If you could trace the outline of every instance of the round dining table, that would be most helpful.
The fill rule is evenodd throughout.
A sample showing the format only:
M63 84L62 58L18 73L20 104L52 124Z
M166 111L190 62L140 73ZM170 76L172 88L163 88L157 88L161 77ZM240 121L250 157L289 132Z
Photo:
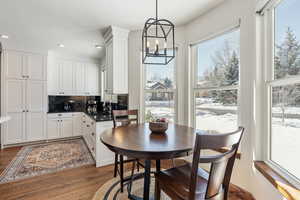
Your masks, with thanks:
M171 159L185 156L193 149L195 137L195 129L191 128L191 127L174 124L170 124L166 132L164 133L152 133L147 122L143 124L133 124L126 126L122 126L104 131L101 135L101 140L110 150L119 154L133 158L145 160L145 164L143 197L144 200L149 200L150 187L151 171L151 160L156 160L156 171L160 171L160 161L166 159Z

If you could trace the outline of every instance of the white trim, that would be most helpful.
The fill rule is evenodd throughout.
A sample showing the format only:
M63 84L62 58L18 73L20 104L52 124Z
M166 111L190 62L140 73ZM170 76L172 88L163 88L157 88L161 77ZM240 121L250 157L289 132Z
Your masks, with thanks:
M300 186L300 179L296 177L290 173L280 165L271 160L271 156L272 126L272 87L283 86L295 84L300 83L300 75L292 76L279 79L275 79L274 74L274 60L275 28L274 30L275 24L274 10L276 7L282 0L270 0L263 10L263 27L262 25L263 37L262 48L264 49L262 58L262 62L264 66L263 74L264 84L263 88L264 90L264 95L262 101L264 106L262 112L263 118L262 116L263 123L261 132L265 134L258 136L261 140L261 150L263 160L269 165L277 172L281 175L285 177L289 177L289 180L294 184Z
M272 80L274 81L269 81L265 82L267 83L267 85L273 86L271 87L282 86L296 84L300 83L300 75L296 75L294 76L280 79Z
M230 90L239 89L239 85L228 85L230 86L226 86L212 87L198 87L194 88L194 91L210 91L214 90L215 91L226 90Z
M237 123L237 127L240 123L240 102L239 104L240 96L240 85L241 69L241 65L239 68L239 84L237 85L224 86L208 87L197 87L196 81L197 79L197 63L198 57L197 50L196 46L206 41L215 39L216 38L225 34L227 34L236 31L240 31L241 22L240 18L238 23L221 30L221 31L211 34L201 40L197 41L198 42L190 43L188 46L189 54L188 58L189 76L189 110L189 118L188 125L192 127L196 128L196 121L195 96L195 92L200 91L206 90L207 91L216 90L220 91L221 90L237 90L238 92L237 109L237 117L238 115Z

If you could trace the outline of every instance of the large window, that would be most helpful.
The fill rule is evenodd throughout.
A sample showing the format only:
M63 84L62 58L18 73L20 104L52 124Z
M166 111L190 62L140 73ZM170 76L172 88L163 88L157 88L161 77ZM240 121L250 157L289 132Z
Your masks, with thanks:
M239 48L240 41L239 30L235 28L235 30L193 46L195 61L195 77L194 90L195 100L194 104L195 108L195 125L197 129L208 130L214 133L222 133L236 130L238 125L238 118L237 114L238 104L239 76L239 67L240 63Z
M269 108L270 112L269 119L269 149L268 160L281 172L291 177L295 180L300 179L300 170L298 158L300 153L300 20L300 11L299 13L300 4L300 0L283 0L278 3L273 5L266 14L266 26L267 36L266 40L271 42L267 45L268 52L275 52L272 54L266 55L267 63L266 87L269 92Z
M166 118L170 122L175 122L176 120L176 89L176 78L175 58L167 65L145 65L145 84L144 88L145 102L145 121L147 122L152 119L159 118Z

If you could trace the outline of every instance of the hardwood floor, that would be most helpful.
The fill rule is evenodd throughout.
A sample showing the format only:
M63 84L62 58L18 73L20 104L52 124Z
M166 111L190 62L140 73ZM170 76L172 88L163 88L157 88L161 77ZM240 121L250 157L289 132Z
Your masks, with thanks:
M18 181L2 184L0 184L0 200L91 200L98 188L113 177L113 165L97 168L93 165L90 165L82 167L76 168L39 176ZM18 147L17 147L0 150L0 173L2 172L18 152L22 148ZM171 166L171 161L164 161L162 164L162 168L167 168ZM131 167L131 163L125 165L125 170L129 170Z
M0 200L91 200L94 194L100 186L113 177L113 165L97 168L93 165L79 167L81 168L69 169L54 173L39 176L10 183L0 184ZM1 173L14 157L20 149L20 146L3 150L0 151L0 171ZM172 164L169 162L163 162L162 167L166 167ZM131 163L124 166L129 170Z

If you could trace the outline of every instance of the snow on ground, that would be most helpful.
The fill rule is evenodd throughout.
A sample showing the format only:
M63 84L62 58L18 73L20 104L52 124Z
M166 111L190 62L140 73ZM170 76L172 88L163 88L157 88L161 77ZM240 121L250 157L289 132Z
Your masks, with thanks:
M285 118L285 120L283 123L281 118L272 118L272 130L271 147L273 152L271 156L273 161L274 161L281 166L286 169L292 174L300 178L300 161L294 158L299 157L300 153L300 119ZM196 129L215 131L222 133L232 131L237 129L237 115L231 112L225 113L222 112L221 114L217 112L218 109L223 110L236 110L236 106L225 106L206 101L206 104L196 105ZM157 117L165 117L173 121L174 115L174 106L173 102L165 101L159 101L155 102L146 102L146 113L149 109L153 115ZM286 109L286 113L295 114L300 114L300 108L294 107L289 107ZM279 107L273 107L273 113L282 113ZM213 108L213 110L206 110L203 108Z

